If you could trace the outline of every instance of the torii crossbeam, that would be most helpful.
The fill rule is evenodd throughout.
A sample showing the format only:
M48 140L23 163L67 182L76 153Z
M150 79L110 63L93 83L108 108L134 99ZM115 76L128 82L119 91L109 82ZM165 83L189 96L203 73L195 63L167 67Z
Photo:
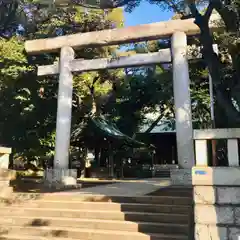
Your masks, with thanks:
M87 46L102 46L118 44L137 42L148 40L152 40L164 38L171 37L174 32L185 32L186 35L194 35L199 34L200 30L196 24L194 23L194 19L188 19L184 20L172 20L165 22L160 22L122 28L97 31L82 33L73 34L65 36L61 36L47 39L40 39L36 40L26 41L25 46L26 52L30 54L51 52L55 52L65 46L71 47L75 49L80 48ZM218 21L218 16L213 15L210 20L209 25L212 30L220 28L216 21Z

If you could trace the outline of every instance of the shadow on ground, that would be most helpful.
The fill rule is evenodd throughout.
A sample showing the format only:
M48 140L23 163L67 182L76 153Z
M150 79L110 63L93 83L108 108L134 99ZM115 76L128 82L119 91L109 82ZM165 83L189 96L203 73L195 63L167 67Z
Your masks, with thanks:
M25 193L49 193L67 191L72 190L77 188L56 189L48 187L43 184L42 178L34 178L30 177L32 178L20 178L13 180L10 181L10 185L13 189L14 192ZM77 184L79 185L76 187L79 189L93 187L101 185L112 184L115 182L113 181L92 181L82 180L78 180Z

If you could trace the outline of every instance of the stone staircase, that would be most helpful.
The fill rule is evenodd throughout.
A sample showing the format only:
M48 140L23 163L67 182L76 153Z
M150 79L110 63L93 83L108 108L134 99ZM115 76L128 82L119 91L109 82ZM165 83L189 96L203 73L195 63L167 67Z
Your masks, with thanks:
M154 177L157 178L170 178L170 169L157 169L154 174Z
M64 240L68 239L89 240L180 240L188 240L192 239L191 225L193 221L192 198L192 188L167 187L146 196L108 196L87 194L83 195L78 192L67 193L39 194L22 194L22 200L12 203L2 203L0 206L0 239L11 240ZM31 198L26 201L25 197Z

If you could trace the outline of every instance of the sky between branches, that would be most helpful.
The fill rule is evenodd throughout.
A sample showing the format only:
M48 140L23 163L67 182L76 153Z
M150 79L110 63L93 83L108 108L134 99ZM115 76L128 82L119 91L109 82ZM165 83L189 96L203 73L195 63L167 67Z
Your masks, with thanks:
M125 26L132 26L140 24L145 24L155 22L165 21L170 20L170 19L173 15L173 13L169 11L163 11L158 6L147 3L149 2L143 1L140 6L135 9L134 10L132 13L126 13L124 14L125 18Z

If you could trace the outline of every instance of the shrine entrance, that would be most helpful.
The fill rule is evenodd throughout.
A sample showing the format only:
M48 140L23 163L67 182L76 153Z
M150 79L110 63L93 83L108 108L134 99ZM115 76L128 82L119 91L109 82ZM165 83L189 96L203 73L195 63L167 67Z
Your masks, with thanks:
M172 63L173 69L173 83L175 110L177 147L178 163L181 168L191 169L194 164L194 153L193 134L189 77L188 60L197 57L191 55L191 51L188 51L187 42L187 35L193 35L198 34L200 30L194 23L194 19L188 19L184 20L173 20L166 22L155 23L124 28L82 33L46 39L42 39L26 41L25 46L26 51L30 54L60 51L60 59L58 64L43 66L38 66L38 76L59 74L59 82L55 146L54 167L49 173L49 177L50 181L64 182L65 178L74 181L76 174L75 170L68 169L69 157L69 151L71 128L72 100L73 82L73 73L81 73L87 71L93 71L103 69L109 69L149 65L159 63ZM103 46L124 43L137 42L145 40L151 40L167 37L171 37L171 49L165 49L155 53L141 54L137 54L132 56L109 59L94 59L90 60L74 59L74 48L93 46ZM210 23L211 28L214 25Z

